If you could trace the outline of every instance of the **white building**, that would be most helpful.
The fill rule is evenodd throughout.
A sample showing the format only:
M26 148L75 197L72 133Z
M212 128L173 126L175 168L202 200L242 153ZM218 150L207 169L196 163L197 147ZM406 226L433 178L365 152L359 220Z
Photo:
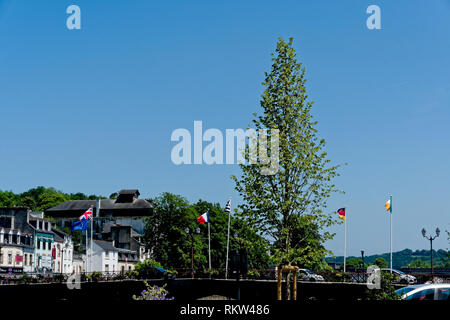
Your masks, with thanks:
M91 258L89 262L90 266L88 266L90 272L115 273L119 272L118 263L118 256L119 250L114 247L114 243L109 241L95 240L94 239L92 247L92 253Z
M86 272L86 255L84 254L80 254L74 253L73 256L73 272L79 274Z
M53 255L54 259L53 264L53 273L60 273L71 274L73 271L73 251L74 247L73 245L72 238L67 234L59 230L53 229L54 237L54 242Z

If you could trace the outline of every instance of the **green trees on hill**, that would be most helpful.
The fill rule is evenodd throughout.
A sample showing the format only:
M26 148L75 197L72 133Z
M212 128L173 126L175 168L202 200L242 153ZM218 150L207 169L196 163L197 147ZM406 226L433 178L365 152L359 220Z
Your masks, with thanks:
M66 201L75 200L95 200L100 196L94 195L86 195L83 193L65 193L52 187L46 188L42 186L38 186L22 193L16 194L11 191L0 191L0 207L27 207L34 211L43 211Z
M397 252L393 252L393 268L410 267L430 267L430 250L417 250L406 249ZM436 268L450 267L450 259L448 251L441 249L437 250L433 250L433 263ZM380 254L368 256L365 257L365 261L367 265L376 264L375 261L380 258L384 259L388 264L389 260L389 256L388 252L383 254ZM341 255L340 257L330 258L325 259L329 262L334 262L343 263L343 258ZM347 261L348 261L355 257L347 257Z

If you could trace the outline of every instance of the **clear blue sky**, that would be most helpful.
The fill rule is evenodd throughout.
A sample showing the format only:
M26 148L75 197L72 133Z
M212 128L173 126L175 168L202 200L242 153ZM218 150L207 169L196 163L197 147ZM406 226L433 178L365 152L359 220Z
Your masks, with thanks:
M0 189L21 192L38 185L53 186L66 192L80 192L107 195L122 188L139 188L143 196L152 197L164 191L185 195L191 202L201 199L224 203L231 194L236 205L238 198L229 175L240 173L236 165L175 166L170 160L171 132L178 127L192 130L194 120L202 120L205 128L244 128L251 122L251 113L260 111L259 102L264 74L271 66L270 56L278 37L294 37L297 53L307 70L307 91L315 103L313 111L321 137L326 138L329 157L336 163L348 162L336 182L347 194L332 197L329 202L329 211L345 206L348 210L348 254L357 256L362 248L369 254L389 251L389 222L383 206L391 192L394 198L394 250L429 248L420 233L421 229L449 228L450 218L450 107L450 1L201 1L22 1L0 0L0 108L1 112ZM82 13L82 30L66 29L66 7L71 4L80 5ZM382 30L367 30L366 25L366 7L371 4L380 5ZM338 255L343 253L343 225L332 228L338 235L326 245ZM434 243L437 248L448 248L445 234Z

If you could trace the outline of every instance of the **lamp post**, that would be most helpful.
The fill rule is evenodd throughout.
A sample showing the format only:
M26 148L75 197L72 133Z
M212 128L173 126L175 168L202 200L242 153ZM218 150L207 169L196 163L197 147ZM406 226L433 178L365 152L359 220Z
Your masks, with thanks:
M237 290L237 300L240 300L240 288L239 284L240 276L240 256L239 251L240 243L238 239L238 235L236 234L234 234L234 238L238 246L237 245L235 260L236 263L235 264L237 268L236 272Z
M191 239L191 278L194 279L194 234L189 231L191 230L187 227L185 230L186 234L190 235ZM198 234L200 233L200 229L198 228L196 228L196 234Z
M438 228L436 228L436 234L434 237L430 235L428 236L426 236L426 231L424 227L422 230L422 236L430 241L430 247L431 265L431 271L432 283L434 283L434 277L433 258L433 251L432 242L435 238L439 237L440 233L440 229Z
M361 250L362 264L363 264L362 268L366 267L365 266L364 257L364 250Z

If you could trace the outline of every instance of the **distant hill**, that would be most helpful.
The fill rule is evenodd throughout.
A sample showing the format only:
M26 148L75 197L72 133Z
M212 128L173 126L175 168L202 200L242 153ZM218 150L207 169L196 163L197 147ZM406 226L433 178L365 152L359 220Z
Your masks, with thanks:
M429 264L430 264L430 250L419 250L413 251L410 249L406 249L397 252L393 252L393 267L396 268L406 267L412 262L419 259ZM448 251L442 249L438 250L433 250L433 265L436 267L440 266L448 265L450 262ZM364 257L365 264L373 264L375 260L379 257L383 258L389 263L389 253L382 253L384 254L379 254L367 256ZM326 262L332 262L343 263L343 256L339 256L337 257L330 257L326 258ZM348 256L347 259L348 260L352 258L361 258L361 256L357 257L353 256Z

